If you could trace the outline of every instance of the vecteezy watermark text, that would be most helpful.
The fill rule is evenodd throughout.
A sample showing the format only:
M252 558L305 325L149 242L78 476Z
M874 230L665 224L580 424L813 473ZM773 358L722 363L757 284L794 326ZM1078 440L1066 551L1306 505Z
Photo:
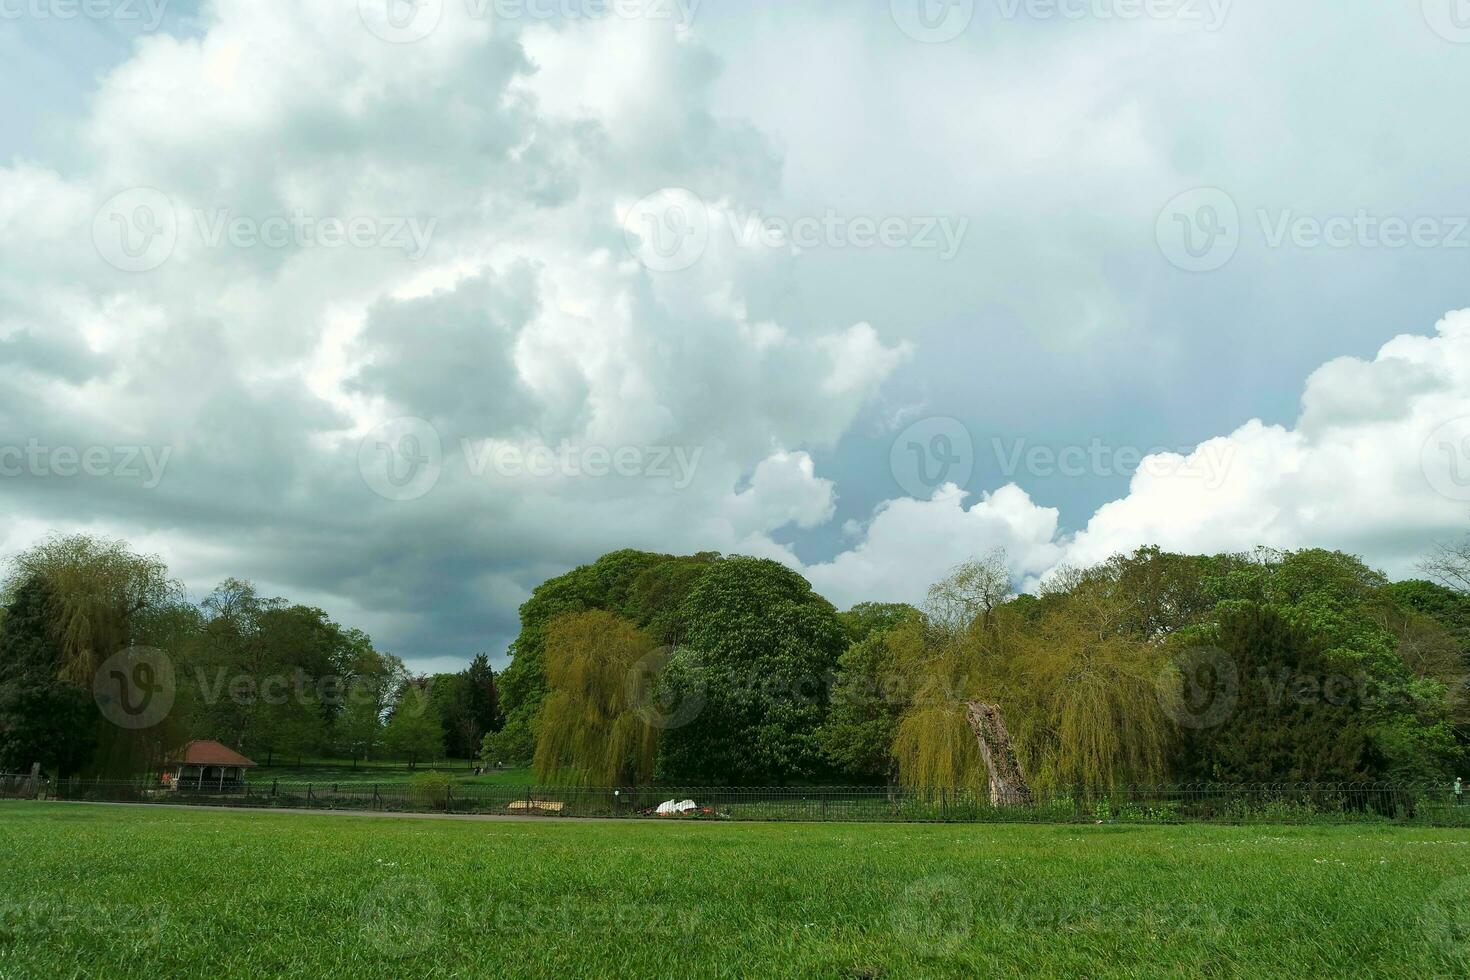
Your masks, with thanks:
M471 478L484 478L488 473L509 479L640 478L669 481L674 490L685 490L693 481L703 455L703 447L674 445L626 445L578 444L565 439L555 446L544 444L523 445L495 440L465 439L458 444L465 470ZM371 490L386 499L405 501L423 497L435 487L446 465L443 442L435 425L421 418L406 417L385 421L366 434L358 444L358 463L361 476Z
M140 481L145 489L155 489L162 481L172 450L172 446L100 446L48 445L33 437L23 445L0 445L0 478L34 477L39 478L109 478Z
M1095 437L1085 445L1077 444L1056 447L1042 444L1032 445L1025 438L1009 440L994 437L991 441L999 471L1008 479L1021 474L1044 478L1061 476L1066 478L1128 476L1138 473L1157 478L1199 479L1205 489L1217 489L1224 483L1237 448L1227 441L1207 442L1196 447L1143 449L1135 446L1112 446Z
M1286 208L1257 208L1252 214L1262 242L1268 249L1396 251L1406 249L1470 250L1470 215L1391 214L1360 207L1349 213L1317 214ZM1222 268L1234 257L1249 227L1233 197L1220 188L1199 188L1179 194L1166 205L1156 224L1156 241L1169 263L1190 272L1209 272Z
M1135 22L1144 20L1167 21L1198 26L1208 32L1220 31L1227 19L1235 0L992 0L987 5L973 0L890 0L891 17L901 31L913 39L927 43L943 43L957 39L970 29L978 14L987 20ZM993 7L993 13L985 13L984 7Z
M68 21L78 19L101 21L107 20L130 24L137 23L143 33L151 33L159 28L170 0L0 0L0 20L45 20Z
M491 24L492 31L497 24L560 23L609 18L625 20L639 20L671 24L675 30L686 31L691 27L702 0L359 0L359 14L366 29L382 41L405 44L420 41L434 33L443 21L446 10L459 8L466 20Z
M623 446L612 448L600 445L577 446L564 439L557 447L538 445L527 448L516 445L485 443L476 444L469 440L462 440L461 445L470 475L479 477L490 471L508 478L529 477L539 479L618 476L627 478L642 477L671 480L675 489L686 489L692 481L703 453L703 447L665 446Z
M315 215L302 208L259 214L240 214L230 208L180 210L166 194L154 188L134 187L114 195L97 210L92 227L93 243L102 260L124 272L147 272L162 266L173 255L182 232L193 231L193 240L205 248L263 249L374 249L403 251L411 260L419 260L427 253L438 219L409 215Z
M689 269L703 257L716 233L726 235L736 248L806 251L818 249L906 249L932 253L942 261L952 260L961 250L971 222L968 217L947 215L845 214L829 208L819 213L769 214L757 210L709 207L695 192L683 188L666 188L640 199L626 213L623 220L626 244L631 254L652 271L673 272Z

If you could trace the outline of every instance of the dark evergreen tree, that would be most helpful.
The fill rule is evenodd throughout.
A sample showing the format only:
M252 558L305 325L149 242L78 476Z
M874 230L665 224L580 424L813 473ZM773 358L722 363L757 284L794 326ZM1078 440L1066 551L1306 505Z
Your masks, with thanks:
M25 772L37 761L50 773L73 773L86 764L94 748L99 714L90 693L58 677L62 652L49 625L50 596L40 577L31 575L16 590L0 624L0 769Z
M1187 732L1182 742L1179 775L1186 780L1240 783L1305 782L1344 782L1374 778L1380 768L1365 719L1361 692L1352 679L1327 661L1318 642L1273 606L1234 601L1221 606L1218 623L1200 634L1230 663L1216 665L1220 681L1211 695L1230 699L1234 705L1217 725Z

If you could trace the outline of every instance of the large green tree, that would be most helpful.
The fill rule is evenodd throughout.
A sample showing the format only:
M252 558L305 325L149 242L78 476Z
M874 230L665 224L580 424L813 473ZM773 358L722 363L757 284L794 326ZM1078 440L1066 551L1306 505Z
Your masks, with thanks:
M430 694L427 678L412 678L400 687L383 732L383 742L386 749L396 757L411 763L430 762L444 757L444 738L441 718Z
M660 702L673 712L661 739L658 769L661 777L685 783L730 784L782 783L819 777L827 771L819 730L826 717L829 691L847 636L834 608L799 575L775 561L732 556L715 562L690 590L673 619L681 639L663 675Z
M47 771L63 774L74 773L88 762L94 748L99 721L97 709L89 691L58 677L63 653L53 633L49 615L54 606L44 580L33 574L17 586L0 622L0 770L28 771L32 763L40 762Z
M542 583L520 608L521 630L510 648L511 662L496 680L503 723L499 731L485 740L484 755L487 762L530 763L536 747L536 720L548 688L542 652L550 622L563 614L599 610L615 613L643 629L659 644L677 644L680 640L679 608L683 599L719 557L710 553L681 557L622 549Z

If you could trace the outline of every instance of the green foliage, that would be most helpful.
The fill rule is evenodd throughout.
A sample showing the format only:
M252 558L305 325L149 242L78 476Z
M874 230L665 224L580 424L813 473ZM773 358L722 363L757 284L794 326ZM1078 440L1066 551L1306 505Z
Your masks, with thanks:
M1181 744L1178 772L1187 780L1222 782L1342 782L1369 779L1380 770L1360 694L1347 685L1323 685L1323 679L1332 676L1331 663L1319 639L1274 606L1241 601L1222 605L1218 622L1200 635L1224 656L1237 683L1222 682L1215 694L1227 698L1232 706L1219 723L1186 733Z
M58 677L62 653L49 625L50 597L43 579L34 575L18 584L0 622L0 770L28 772L32 764L39 761L49 773L73 774L90 759L100 718L90 692Z
M863 638L850 646L839 658L837 680L832 692L829 715L820 733L825 755L844 782L861 784L882 782L894 775L893 746L898 724L913 694L907 687L907 679L899 667L904 644L923 644L923 626L921 614L900 616L888 629L866 629Z
M567 614L554 621L548 631L544 654L549 690L538 717L535 768L539 779L550 784L559 781L573 785L620 786L647 783L653 772L658 732L649 722L640 699L635 673L656 655L651 639L625 619L603 611Z
M444 758L444 739L441 719L430 695L427 680L418 677L401 685L383 733L383 743L388 750L412 764Z
M714 562L681 603L678 618L683 640L666 669L661 687L663 703L683 705L703 702L694 721L666 730L660 745L659 778L695 784L754 784L814 778L826 769L818 731L826 715L828 690L847 637L835 610L801 576L775 561L735 557Z
M855 605L847 611L839 613L838 617L847 633L848 643L859 644L875 634L885 633L906 623L922 621L923 615L917 608L905 603L863 602Z
M123 542L82 535L55 536L17 557L7 594L29 579L38 578L45 584L51 605L48 615L49 627L62 655L58 668L62 678L84 685L91 683L94 672L106 658L130 646L152 644L151 617L182 600L182 587L170 580L161 559L133 554Z
M1444 684L1448 692L1450 717L1456 728L1457 739L1470 757L1470 595L1434 582L1414 580L1389 585L1384 593L1396 608L1414 614L1402 620L1400 651L1406 662L1418 675L1436 678ZM1438 626L1443 636L1422 626L1425 619Z
M515 760L533 760L536 746L536 736L529 718L522 712L510 716L500 731L488 734L483 738L479 758L487 766L515 765Z
M521 608L521 631L510 647L511 663L500 675L498 689L507 735L492 740L497 759L514 764L528 763L534 750L536 719L547 690L543 653L547 629L552 621L564 614L597 610L612 612L647 630L658 644L674 644L680 641L681 625L677 611L684 597L718 556L708 554L680 557L625 550L610 553L594 562L543 582Z
M1008 615L977 659L976 688L1002 707L1024 768L1035 785L1096 788L1120 784L1157 782L1165 780L1173 729L1158 692L1158 677L1166 662L1161 649L1141 636L1154 628L1137 614L1138 605L1109 577L1085 582L1033 620Z
M433 771L415 774L410 780L411 797L420 808L439 810L447 810L455 781L452 775L442 772Z
M196 632L174 654L186 683L181 685L178 708L192 737L214 738L253 756L302 755L322 751L353 697L370 697L373 676L381 688L392 665L373 650L366 635L340 627L317 608L289 604L283 599L261 597L249 583L229 578L202 602L203 618ZM366 736L365 720L359 713L351 723L356 736Z

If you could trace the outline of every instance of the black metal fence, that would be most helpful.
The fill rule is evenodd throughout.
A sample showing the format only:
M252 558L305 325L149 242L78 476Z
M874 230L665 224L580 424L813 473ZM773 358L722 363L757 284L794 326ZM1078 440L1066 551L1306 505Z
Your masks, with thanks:
M29 774L0 773L0 799L30 799L35 797L40 789L39 778L34 778Z
M1016 823L1391 823L1470 827L1470 806L1445 786L1372 783L1130 786L1101 790L1075 788L1039 793L1028 804L995 803L985 794L939 790L925 792L883 787L786 787L782 788L682 787L553 787L436 783L256 782L223 789L170 788L153 783L68 780L42 788L42 797L54 800L400 812L428 812L556 818L576 817L774 821ZM684 804L679 812L659 814L664 803Z

